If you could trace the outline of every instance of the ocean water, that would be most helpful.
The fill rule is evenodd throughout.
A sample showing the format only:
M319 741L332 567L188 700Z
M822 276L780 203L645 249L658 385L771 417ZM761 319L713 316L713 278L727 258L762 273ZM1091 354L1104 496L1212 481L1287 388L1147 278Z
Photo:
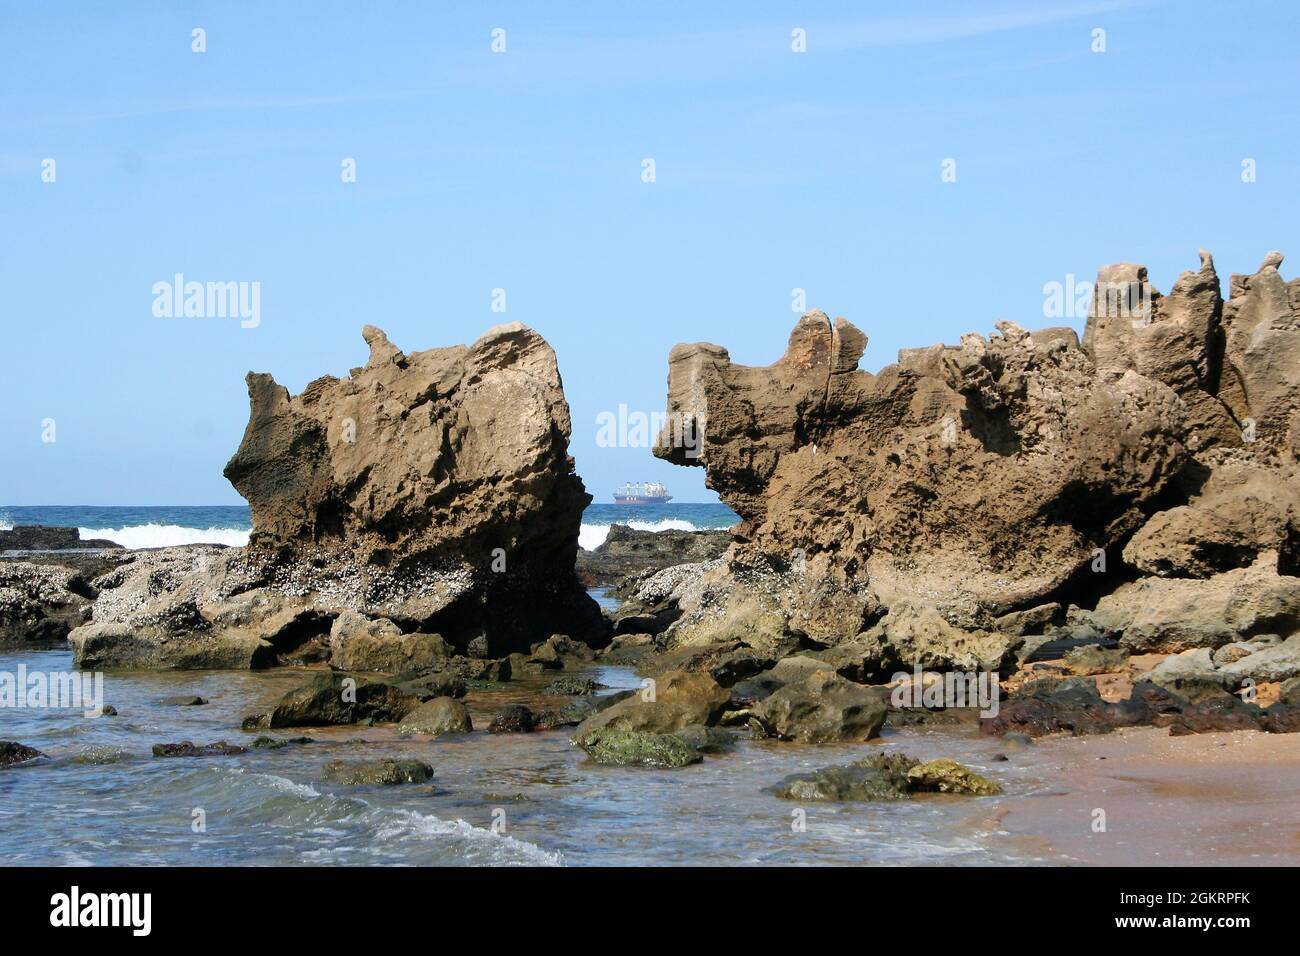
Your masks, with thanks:
M97 538L112 540L128 548L164 547L207 542L239 547L247 543L251 522L248 506L0 506L0 529L33 524L79 528L83 539ZM594 502L584 513L579 538L580 545L590 551L603 542L612 523L623 523L642 530L698 530L728 528L740 519L725 504L669 503L662 505L624 506Z
M1005 830L999 820L1009 803L1052 791L1042 760L993 761L1000 744L975 733L887 732L884 742L824 747L742 739L735 752L672 771L596 766L570 742L568 730L521 735L489 735L485 726L505 703L522 702L536 709L564 700L537 695L547 677L530 678L470 696L474 733L445 738L401 738L392 727L309 728L269 732L274 737L310 736L313 743L226 757L153 758L152 744L179 741L248 743L256 736L238 729L244 715L265 711L279 696L311 676L301 668L257 672L105 673L104 697L120 714L88 719L80 710L41 708L0 710L0 736L40 749L47 757L0 771L0 858L12 865L523 865L983 864L1064 862L1063 856ZM796 804L776 798L767 790L786 775L858 759L882 747L901 750L919 758L953 756L1004 783L1008 796L974 800L939 795L890 804ZM435 768L430 783L392 787L349 787L321 781L323 765L332 760L368 760L386 756L419 758ZM71 654L56 650L0 655L0 672L59 673L71 668ZM611 689L640 687L640 679L627 668L593 667L588 673ZM191 707L164 706L161 698L179 694L199 694L210 703Z

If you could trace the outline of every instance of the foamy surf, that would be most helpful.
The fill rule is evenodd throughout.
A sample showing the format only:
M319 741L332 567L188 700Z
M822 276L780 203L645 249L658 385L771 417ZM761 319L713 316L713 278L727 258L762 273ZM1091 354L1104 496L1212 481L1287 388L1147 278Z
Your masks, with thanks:
M250 532L246 529L212 527L205 529L175 525L148 524L117 528L78 528L82 540L101 539L112 541L129 549L172 547L194 544L216 544L238 547L247 545Z
M668 518L655 521L634 520L619 522L637 530L657 532L668 530L693 531L700 530L694 523L683 519ZM580 527L579 544L585 550L594 550L606 540L611 524L584 524Z

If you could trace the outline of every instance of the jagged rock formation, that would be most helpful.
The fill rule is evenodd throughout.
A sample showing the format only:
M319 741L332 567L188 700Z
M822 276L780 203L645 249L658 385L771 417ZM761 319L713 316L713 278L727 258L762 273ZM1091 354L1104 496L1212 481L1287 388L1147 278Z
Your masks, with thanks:
M474 641L480 652L500 656L559 633L597 640L604 629L597 605L584 593L573 570L582 511L590 500L567 452L570 419L553 350L537 333L517 323L495 327L473 344L402 354L377 327L364 328L370 359L344 379L322 376L295 397L266 374L249 374L250 418L246 434L224 473L250 503L254 526L247 549L186 548L139 554L95 584L102 593L91 623L71 635L82 666L193 667L258 667L313 641L322 655L422 663L443 646L462 652ZM403 640L415 631L438 640ZM395 644L390 655L381 646L387 637Z
M11 645L31 646L62 643L73 628L84 622L89 615L94 592L75 569L54 565L44 565L20 561L0 560L0 647Z
M1212 259L1202 252L1200 271L1183 273L1167 297L1150 289L1144 267L1126 264L1102 268L1082 344L1069 327L1030 332L1004 321L990 338L966 334L959 345L907 350L875 376L857 369L867 338L849 322L814 311L799 319L783 358L767 368L738 367L716 344L678 345L669 357L668 421L654 453L663 459L706 468L707 482L742 518L724 565L701 568L698 582L666 585L684 612L667 633L669 643L689 645L736 638L763 652L846 645L884 666L999 666L1030 634L1080 626L1098 639L1121 637L1123 621L1139 620L1164 587L1164 605L1215 619L1174 626L1173 650L1200 639L1216 646L1265 628L1284 634L1300 625L1300 579L1288 575L1298 499L1296 458L1300 433L1300 280L1285 283L1278 271L1282 256L1270 253L1255 276L1232 276L1232 298L1222 301ZM1244 593L1269 595L1270 611L1251 617L1233 598ZM673 440L693 427L703 437L693 455ZM1087 609L1104 593L1108 603L1096 621ZM1164 642L1156 635L1128 641L1148 649ZM1218 598L1197 607L1198 588Z

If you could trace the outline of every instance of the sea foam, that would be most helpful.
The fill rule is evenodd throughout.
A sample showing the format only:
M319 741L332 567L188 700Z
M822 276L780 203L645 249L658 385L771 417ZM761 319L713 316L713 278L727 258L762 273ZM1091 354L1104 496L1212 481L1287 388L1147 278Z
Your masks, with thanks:
M637 530L657 532L668 530L693 531L700 530L694 523L682 519L666 518L655 521L632 520L625 522L619 522ZM589 524L583 523L580 528L579 543L584 550L594 550L606 540L611 524Z
M130 549L172 547L193 544L218 544L236 547L247 546L250 532L246 529L212 527L205 529L151 523L117 528L79 528L81 540L100 539L109 540Z

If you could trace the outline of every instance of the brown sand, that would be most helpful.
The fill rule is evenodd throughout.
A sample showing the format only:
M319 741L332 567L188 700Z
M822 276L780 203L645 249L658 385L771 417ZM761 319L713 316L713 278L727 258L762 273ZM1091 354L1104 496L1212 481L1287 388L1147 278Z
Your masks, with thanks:
M1300 734L1280 735L1251 731L1170 737L1164 728L1136 728L1095 737L1041 739L1023 757L1038 768L1046 785L1042 793L1003 803L996 822L1013 840L1043 847L1084 864L1123 865L1300 865ZM1094 832L1094 810L1105 812L1105 832Z

